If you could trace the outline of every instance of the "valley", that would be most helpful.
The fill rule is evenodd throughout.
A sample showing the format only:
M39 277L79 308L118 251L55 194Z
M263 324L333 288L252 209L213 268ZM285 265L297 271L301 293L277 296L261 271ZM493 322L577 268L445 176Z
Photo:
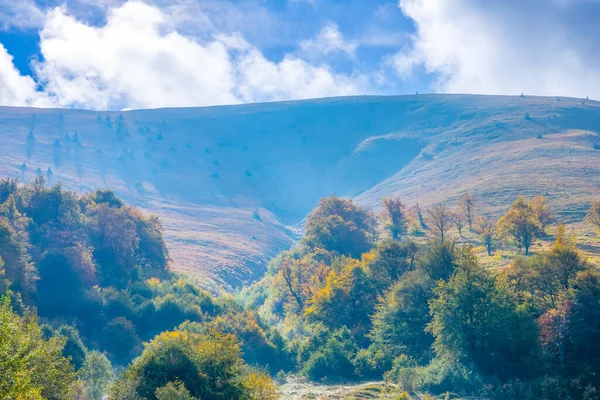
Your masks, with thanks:
M597 200L600 178L600 102L558 97L447 95L413 95L409 96L366 96L233 106L108 112L0 107L0 176L16 177L27 183L40 173L52 184L60 182L67 190L83 191L109 187L130 203L161 218L175 270L186 274L211 291L230 291L255 281L264 274L268 261L299 238L304 217L321 198L331 193L352 198L378 212L381 197L397 195L408 205L426 207L443 200L451 204L466 192L474 193L483 211L497 219L519 195L544 195L563 222L581 224L590 201ZM598 250L595 233L584 227L581 234L589 243L590 255Z

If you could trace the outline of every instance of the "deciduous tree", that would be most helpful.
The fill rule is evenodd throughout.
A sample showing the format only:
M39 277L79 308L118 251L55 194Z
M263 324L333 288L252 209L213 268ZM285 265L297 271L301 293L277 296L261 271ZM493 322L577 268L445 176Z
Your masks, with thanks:
M450 220L453 222L456 227L459 234L460 238L463 238L463 234L462 231L465 225L468 221L464 215L460 213L450 213L449 216Z
M529 255L529 249L536 237L542 233L542 227L535 211L527 200L523 197L519 197L513 204L511 208L505 215L501 217L498 223L499 232L503 236L514 240L518 246L525 248L525 255Z
M600 202L594 202L590 204L590 208L587 214L586 218L589 223L599 230L600 230Z
M459 208L461 209L462 213L468 224L470 230L473 228L473 224L476 204L475 200L474 195L470 193L465 193L459 200Z
M537 339L537 330L533 321L527 313L517 307L509 295L478 263L475 256L464 256L460 265L448 282L441 282L435 290L436 298L430 303L432 319L427 328L435 337L434 348L438 356L474 366L481 374L496 376L504 380L513 377L526 376L532 373Z
M544 231L547 226L556 221L556 214L548 206L546 198L543 196L536 196L531 200L530 205L534 212L536 217L539 222L541 227Z
M7 295L0 298L0 399L17 399L40 400L44 399L63 400L73 399L75 376L73 369L69 362L62 354L64 343L64 338L56 337L45 340L38 325L36 316L27 310L24 316L17 315L12 309Z
M391 198L384 197L382 200L383 211L381 212L380 217L383 223L383 226L392 238L392 239L397 240L406 234L407 224L407 219L404 205L401 201L398 196Z
M445 241L447 232L450 228L451 224L450 214L447 209L444 205L436 205L426 210L428 215L429 215L434 235L440 239L441 243Z
M495 223L489 219L481 218L478 222L476 230L479 235L481 242L486 248L488 256L491 256L492 251L495 243L498 237L497 227Z
M340 198L332 195L332 196L322 199L316 209L312 211L307 218L304 241L308 245L315 248L322 248L329 251L334 251L343 255L348 255L358 258L363 253L369 250L376 237L376 219L370 211L359 206L350 200Z

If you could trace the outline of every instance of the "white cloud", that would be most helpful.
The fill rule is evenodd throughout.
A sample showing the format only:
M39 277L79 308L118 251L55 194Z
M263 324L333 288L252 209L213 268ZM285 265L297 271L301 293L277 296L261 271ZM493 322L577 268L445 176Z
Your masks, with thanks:
M234 85L231 64L227 48L223 43L216 41L200 44L173 31L167 29L167 20L159 9L139 2L128 2L121 7L109 10L106 26L94 27L85 25L58 8L49 13L44 28L40 34L41 39L40 46L44 61L36 67L36 72L46 91L62 106L72 105L89 108L136 108L235 103L236 99L232 92Z
M288 100L300 98L314 98L341 95L359 94L359 87L365 87L366 83L362 77L350 77L336 74L326 67L322 66L314 66L303 60L288 56L278 64L267 60L257 49L253 49L241 57L238 64L240 77L239 95L244 102L252 102L264 100Z
M474 0L400 0L400 7L404 14L415 21L417 31L410 46L397 54L391 62L405 79L416 67L423 67L425 72L434 74L437 78L434 89L446 92L503 94L527 93L545 95L600 96L600 73L597 46L598 28L591 26L591 36L579 22L587 20L585 14L593 11L598 14L598 2L573 2L555 1L542 3L536 2L521 2L510 0L499 2L481 2Z
M106 17L106 24L99 27L90 26L60 8L49 11L40 34L41 61L33 65L37 82L30 77L20 75L5 50L0 51L0 83L4 85L0 93L0 103L6 105L38 105L71 106L96 109L151 108L170 106L195 106L292 99L353 94L364 91L367 82L360 77L337 74L326 65L314 65L307 61L289 55L279 62L272 62L237 33L220 33L204 40L187 37L176 30L169 15L159 8L137 1L129 1L124 4L110 9ZM38 84L43 90L36 91Z
M359 43L352 41L346 41L341 33L337 24L330 22L324 26L314 39L302 41L300 44L300 49L311 58L318 58L335 53L344 53L353 58Z
M17 106L37 106L44 107L52 105L45 95L36 91L36 83L30 76L22 76L14 66L12 57L0 43L0 104L5 104Z
M36 5L33 0L0 0L0 29L19 28L37 28L41 26L44 20L44 14Z

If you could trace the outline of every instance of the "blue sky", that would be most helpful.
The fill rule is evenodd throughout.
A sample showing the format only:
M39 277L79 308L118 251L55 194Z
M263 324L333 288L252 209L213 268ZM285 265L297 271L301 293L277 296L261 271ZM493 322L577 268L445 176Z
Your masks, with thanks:
M360 94L402 94L420 92L482 93L487 94L530 94L600 98L600 0L175 0L0 0L0 104L48 107L73 107L95 109L116 109L227 104Z

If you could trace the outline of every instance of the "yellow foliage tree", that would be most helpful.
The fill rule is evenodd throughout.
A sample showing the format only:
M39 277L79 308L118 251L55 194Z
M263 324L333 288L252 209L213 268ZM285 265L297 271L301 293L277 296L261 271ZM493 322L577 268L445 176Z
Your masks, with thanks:
M529 255L529 250L536 237L542 233L542 226L535 211L530 202L521 196L513 204L511 208L498 222L498 229L500 234L505 237L514 240L518 246L525 248L525 255Z

